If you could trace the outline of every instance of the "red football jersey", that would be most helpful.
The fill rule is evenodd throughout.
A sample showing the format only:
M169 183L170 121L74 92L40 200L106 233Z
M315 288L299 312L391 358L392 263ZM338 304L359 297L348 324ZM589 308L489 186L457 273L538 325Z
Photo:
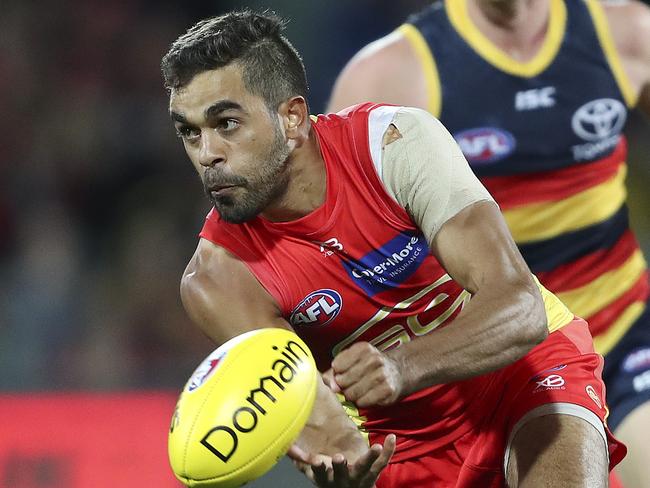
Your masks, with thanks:
M430 252L425 238L406 212L386 191L373 165L369 147L368 114L380 105L365 103L336 114L317 117L312 123L326 167L327 177L326 200L323 205L300 219L287 222L270 222L260 216L243 224L228 224L212 209L200 236L225 248L240 258L277 302L284 317L311 348L322 371L329 369L333 356L342 349L356 341L366 341L383 350L393 348L447 324L457 315L471 295L454 282ZM408 446L422 435L437 439L427 447L432 448L471 429L482 418L480 398L488 393L493 376L484 376L461 382L434 386L410 396L390 407L363 409L358 413L370 435L394 432L398 435L398 448L394 460L417 455Z

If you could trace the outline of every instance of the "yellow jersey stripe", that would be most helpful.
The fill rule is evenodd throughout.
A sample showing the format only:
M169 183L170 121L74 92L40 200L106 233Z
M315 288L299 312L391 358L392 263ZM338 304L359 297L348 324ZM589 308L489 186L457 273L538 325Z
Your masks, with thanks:
M539 281L536 276L532 275L539 289L543 299L546 312L549 333L556 331L573 320L574 315L558 297L546 289Z
M636 105L638 98L628 77L625 71L615 46L603 8L599 0L586 0L586 4L591 15L602 48L625 101L630 109Z
M562 200L521 206L502 212L516 242L520 244L548 239L602 222L616 213L624 203L626 196L626 190L624 184L627 169L625 165L621 165L616 175L607 181Z
M367 421L366 417L360 415L358 408L355 404L345 399L343 395L337 392L336 396L348 416L357 427L357 429L360 433L365 439L369 445L368 432L362 425Z
M441 109L441 93L439 76L435 60L427 42L417 28L409 24L404 24L396 30L404 35L412 47L421 65L425 79L427 90L427 110L436 117L440 117Z
M602 355L607 355L621 339L645 310L646 303L641 301L633 303L623 311L614 323L603 333L594 338L594 347L597 352Z
M566 292L557 293L558 298L563 302L578 316L588 318L606 307L620 297L634 285L646 268L646 263L641 250L637 250L619 267L603 274L585 285Z
M474 25L468 14L466 0L445 0L445 7L451 23L456 30L475 51L488 62L497 68L507 73L517 76L530 78L536 76L546 69L554 59L562 43L565 31L567 16L566 7L562 0L551 0L550 5L548 30L542 46L536 55L530 60L526 62L520 62L512 58L496 46Z

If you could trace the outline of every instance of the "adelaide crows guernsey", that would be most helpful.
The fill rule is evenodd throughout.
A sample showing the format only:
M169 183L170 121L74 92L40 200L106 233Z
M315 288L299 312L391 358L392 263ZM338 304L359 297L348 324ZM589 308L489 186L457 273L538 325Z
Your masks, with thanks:
M470 294L454 282L430 252L425 238L406 212L386 191L373 164L368 126L369 113L380 107L373 104L362 104L337 114L318 117L312 124L325 165L328 180L324 204L303 218L287 222L271 222L259 216L243 224L225 223L214 209L208 216L200 236L227 249L241 259L276 301L283 316L311 348L321 371L329 369L333 355L356 341L368 341L383 351L396 347L450 323L470 298ZM428 449L440 445L473 428L482 417L480 399L491 392L492 376L488 375L461 382L436 386L416 393L389 407L364 409L356 414L370 435L392 432L398 435L399 442L395 460L416 454L411 448L419 434L429 434ZM554 331L574 318L560 303L549 299L549 306L561 307L566 313L549 313L549 327Z
M576 314L589 321L597 350L605 355L643 312L649 292L646 264L628 224L628 213L625 204L626 142L622 132L628 109L636 101L615 50L599 0L550 0L550 15L546 37L538 53L529 62L516 62L489 41L470 20L465 0L449 0L432 5L400 28L421 60L429 91L429 110L438 117L454 136L473 169L500 206L522 254L536 276Z

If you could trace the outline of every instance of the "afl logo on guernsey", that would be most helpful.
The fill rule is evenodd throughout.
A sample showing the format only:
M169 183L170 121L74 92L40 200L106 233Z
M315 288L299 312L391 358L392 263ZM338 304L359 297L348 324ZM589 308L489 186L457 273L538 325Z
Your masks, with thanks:
M646 370L650 370L650 348L640 348L635 350L631 353L627 355L623 362L622 367L623 370L628 373L634 373Z
M477 165L494 163L512 154L516 146L515 140L511 133L502 129L490 127L483 127L465 130L455 134L454 137L461 149L470 164Z
M307 326L323 326L333 321L341 311L343 302L339 293L330 289L320 289L309 294L295 307L290 316L289 321L292 325L296 326L300 325Z

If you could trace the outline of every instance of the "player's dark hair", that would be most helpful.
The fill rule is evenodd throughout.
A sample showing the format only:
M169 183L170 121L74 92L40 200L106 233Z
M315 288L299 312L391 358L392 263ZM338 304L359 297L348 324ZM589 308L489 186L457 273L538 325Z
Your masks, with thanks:
M281 102L293 96L299 95L306 98L308 89L304 65L297 51L281 33L285 25L285 21L269 11L258 13L247 10L240 10L200 21L174 42L162 60L161 66L166 90L174 90L186 86L198 74L205 71L220 68L233 63L240 65L245 86L250 92L263 98L270 110L275 110Z

